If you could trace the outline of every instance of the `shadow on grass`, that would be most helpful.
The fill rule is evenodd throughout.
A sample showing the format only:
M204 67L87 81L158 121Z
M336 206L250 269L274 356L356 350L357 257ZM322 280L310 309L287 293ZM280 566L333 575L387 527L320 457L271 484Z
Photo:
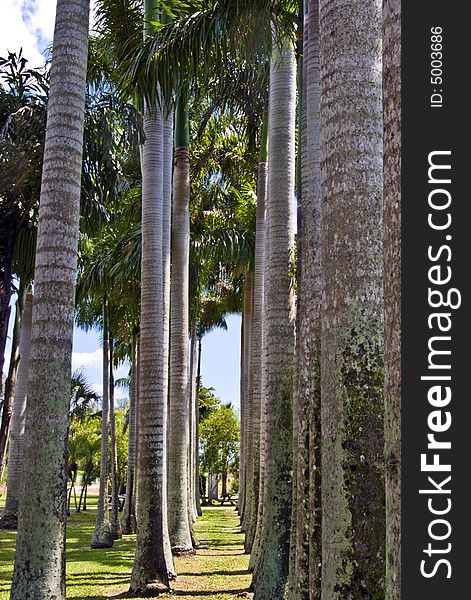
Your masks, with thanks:
M216 571L198 572L179 572L177 576L197 577L220 576L235 576L250 575L250 570L214 570Z

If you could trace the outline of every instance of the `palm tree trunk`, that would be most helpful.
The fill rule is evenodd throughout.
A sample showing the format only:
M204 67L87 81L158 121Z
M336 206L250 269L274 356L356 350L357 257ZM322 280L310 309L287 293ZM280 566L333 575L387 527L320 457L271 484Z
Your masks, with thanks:
M244 402L244 461L245 467L244 480L245 484L244 501L244 512L241 526L243 531L246 531L251 518L251 511L253 503L253 461L252 438L252 410L251 381L252 377L251 368L252 313L253 295L253 274L247 271L244 278L243 295L243 322L244 328L243 337L244 341L243 348L243 358L244 366L243 370Z
M27 294L24 302L21 323L19 354L20 358L12 412L7 481L7 494L4 515L17 515L18 511L23 474L24 432L25 428L25 416L27 397L29 365L31 333L32 307L33 299L31 294Z
M0 248L0 374L4 373L3 372L6 344L8 336L9 322L11 314L11 307L10 303L12 294L12 270L13 254L16 236L15 231L9 231L9 236L2 236ZM0 393L2 390L2 383L0 380Z
M188 460L188 478L189 482L188 491L188 506L190 522L194 523L197 519L196 504L195 480L196 450L196 413L197 363L198 354L197 351L197 342L196 325L194 322L191 327L190 344L190 411L189 430L190 440Z
M170 374L169 452L168 493L169 515L169 529L172 551L179 554L193 551L188 514L188 462L190 400L189 391L189 349L188 345L189 323L188 299L189 295L189 233L190 229L189 212L190 184L189 178L188 129L188 117L186 103L181 97L177 104L175 119L175 146L173 200L172 245L171 325Z
M91 548L107 548L113 546L113 537L108 515L108 453L109 449L110 403L109 392L110 388L109 367L110 344L109 335L108 304L106 298L103 301L103 385L102 408L101 447L100 474L99 490L96 521L94 530L91 540Z
M383 400L382 396L383 378L382 195L381 23L381 3L377 0L358 0L348 3L338 0L319 0L321 94L322 192L321 244L322 250L323 302L321 373L322 397L322 506L329 508L323 511L322 528L322 599L329 600L362 597L366 588L370 597L383 597L384 557Z
M239 475L239 489L238 510L241 521L242 532L245 521L246 479L246 410L245 387L245 355L244 348L245 344L244 333L245 329L244 320L244 314L242 310L240 338L240 379L239 383L240 395L241 427Z
M175 575L169 537L167 514L167 458L166 454L167 436L167 376L163 369L165 363L163 298L164 294L164 276L162 260L163 242L163 213L164 209L163 188L163 112L157 107L147 107L144 114L144 130L146 137L142 153L142 228L140 350L138 378L139 378L137 455L137 488L136 503L137 534L136 551L131 578L130 593L138 595L146 592L156 584L168 588L170 581ZM159 19L158 2L151 0L145 0L145 37L150 27L150 22Z
M270 241L267 258L267 267L270 273L267 283L266 305L264 309L266 317L267 357L267 369L265 414L266 434L264 493L260 501L264 504L260 547L254 580L255 588L255 600L283 597L287 580L290 531L292 453L292 402L294 355L294 294L291 280L294 240L295 138L296 104L296 65L293 47L286 41L281 49L275 44L270 72L268 201L270 206L267 223Z
M385 597L389 600L399 600L401 596L401 334L401 185L400 177L401 171L400 145L401 141L401 79L400 75L401 45L401 5L399 0L386 0L383 5L383 104L384 130L384 259L385 281L385 411L384 431L385 435L386 493L386 568Z
M162 257L163 301L162 307L163 313L163 346L162 351L163 355L164 391L164 397L166 398L169 415L170 402L169 387L170 317L171 271L171 227L173 183L172 184L173 172L173 157L174 153L173 134L173 113L169 114L165 113L163 127L163 201L162 224ZM168 464L168 452L167 454L167 466Z
M318 600L320 595L321 533L320 490L321 486L320 443L320 360L322 292L320 252L320 127L319 66L318 0L311 0L308 5L304 35L304 107L302 119L301 148L301 161L300 218L298 222L298 257L297 352L297 374L294 411L298 442L295 446L296 490L296 518L293 522L294 539L293 556L292 590L293 600Z
M136 459L136 417L137 389L137 366L138 362L137 349L137 332L133 330L132 345L131 378L130 387L130 401L128 427L128 457L126 479L126 494L121 521L123 534L128 534L135 533L136 529L135 504L135 493Z
M51 72L39 215L39 224L35 266L35 298L32 323L29 394L26 417L24 479L35 492L27 501L20 500L17 546L11 596L11 600L45 600L54 597L58 600L65 598L66 457L77 252L78 231L88 38L89 0L58 0Z
M4 399L0 429L0 482L3 477L7 447L9 442L9 438L16 384L20 356L19 354L20 334L22 315L26 294L26 286L20 280L20 284L15 309L15 318L13 330L12 341L8 374L5 383Z
M249 500L250 506L248 510L250 516L247 523L245 542L245 551L250 554L254 541L256 528L259 499L260 471L260 417L262 384L261 380L262 362L263 293L264 285L265 239L265 210L267 189L268 119L266 119L263 127L258 170L257 195L256 230L254 276L252 328L252 444L252 494Z
M117 451L116 425L114 395L113 352L113 339L110 335L109 350L109 395L110 417L110 431L111 453L111 480L112 484L111 529L113 539L120 539L122 536L122 530L119 518L119 499L118 478Z
M200 474L199 469L200 465L199 454L199 403L201 380L201 367L202 345L202 341L201 336L198 336L197 367L196 381L195 398L194 400L195 404L195 413L196 417L195 430L195 489L196 499L195 497L196 505L197 515L202 517L200 484Z

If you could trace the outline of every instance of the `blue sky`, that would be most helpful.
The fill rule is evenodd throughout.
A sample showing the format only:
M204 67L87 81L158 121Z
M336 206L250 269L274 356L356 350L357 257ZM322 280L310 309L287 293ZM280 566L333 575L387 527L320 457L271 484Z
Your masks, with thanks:
M0 0L0 56L5 56L8 50L16 52L22 47L24 56L28 59L31 67L38 67L44 62L43 53L51 43L54 27L56 0ZM238 407L239 403L240 341L240 316L234 314L227 319L228 331L215 330L203 338L202 355L202 375L203 385L215 388L215 393L224 402L231 402ZM99 393L102 389L101 376L101 356L99 334L93 331L87 333L75 329L74 336L73 360L72 369L83 368L88 378ZM128 367L123 365L114 373L117 378L127 375ZM5 370L8 368L10 344L10 340L7 346ZM122 397L124 392L118 391L117 396Z

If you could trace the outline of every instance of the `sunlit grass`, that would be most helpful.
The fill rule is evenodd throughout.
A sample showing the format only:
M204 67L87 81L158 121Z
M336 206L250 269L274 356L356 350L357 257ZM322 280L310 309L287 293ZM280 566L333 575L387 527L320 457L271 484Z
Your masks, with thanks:
M204 598L210 600L230 600L246 589L251 581L247 571L248 556L243 553L243 537L238 526L238 517L233 507L212 507L204 509L203 515L196 524L196 532L200 545L196 555L176 558L176 568L179 575L172 593L160 597L167 600ZM126 536L109 549L92 550L89 545L97 511L91 510L77 514L73 510L68 522L67 545L67 597L83 600L96 600L110 597L126 590L128 586L134 553L135 536ZM16 533L0 531L0 600L7 600L12 574ZM88 506L93 507L97 500L92 497Z

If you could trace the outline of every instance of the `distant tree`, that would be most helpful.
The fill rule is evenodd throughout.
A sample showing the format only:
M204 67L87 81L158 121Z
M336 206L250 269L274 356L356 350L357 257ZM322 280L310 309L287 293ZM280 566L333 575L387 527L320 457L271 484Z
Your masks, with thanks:
M211 409L208 416L201 421L200 426L200 437L202 449L201 471L222 475L222 497L227 496L227 478L229 471L235 471L238 465L239 455L240 427L239 420L231 404L223 405L219 403L219 407ZM213 401L214 395L211 400Z

